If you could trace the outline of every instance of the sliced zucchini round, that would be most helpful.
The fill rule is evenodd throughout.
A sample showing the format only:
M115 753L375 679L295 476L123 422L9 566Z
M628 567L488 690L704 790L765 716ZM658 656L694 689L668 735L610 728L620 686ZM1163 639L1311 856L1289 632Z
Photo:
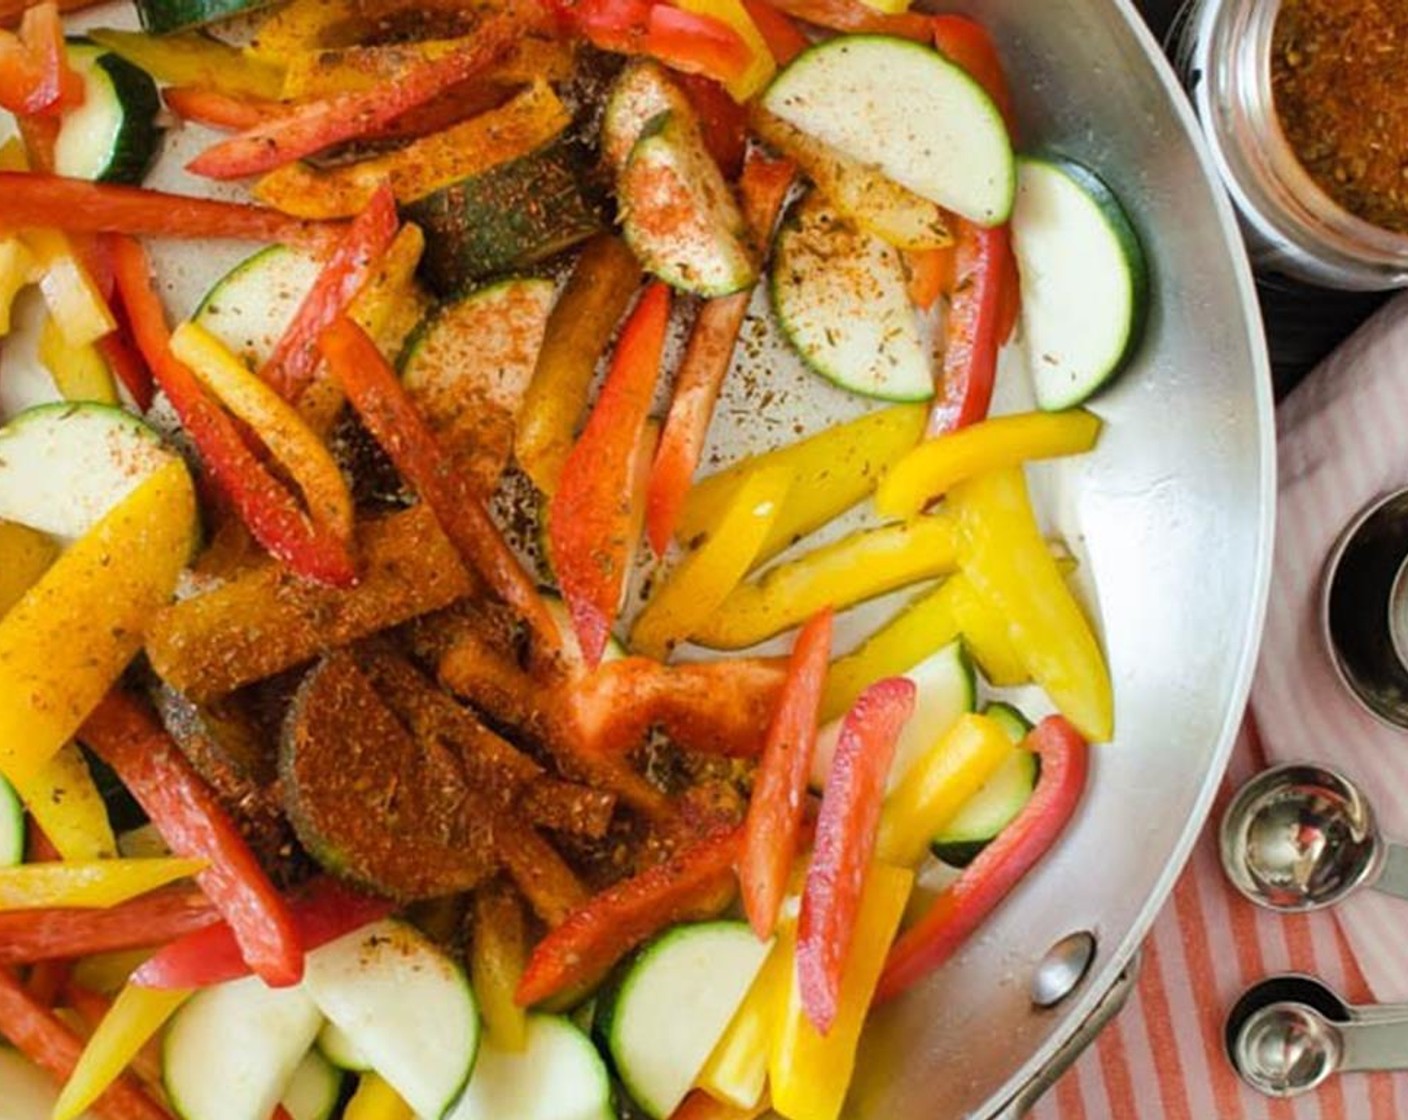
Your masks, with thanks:
M721 921L675 926L647 946L625 967L614 990L599 1001L593 1032L609 1053L614 1066L632 1100L650 1116L663 1120L680 1104L722 1036L770 950L771 942L759 941L745 922Z
M303 986L322 1013L339 1027L371 1065L420 1117L441 1118L461 1093L474 1066L480 1035L479 1015L464 969L412 926L389 918L368 925L307 954Z
M1050 410L1066 409L1081 403L1106 384L1125 365L1138 344L1149 301L1148 266L1138 237L1117 197L1093 172L1067 159L1024 158L1019 161L1017 200L1012 219L1013 246L1020 273L1023 341L1039 407Z
M1033 793L1039 774L1039 757L1031 751L1020 749L1014 752L939 833L932 842L931 849L936 857L953 867L966 867L1021 810ZM1016 707L995 701L984 708L983 714L997 722L1014 744L1020 743L1032 726Z
M136 8L143 30L156 35L164 35L173 32L207 25L268 6L274 0L136 0Z
M1012 210L1015 186L1013 147L1001 114L991 98L968 73L927 46L895 38L870 35L840 35L805 50L780 73L762 97L763 108L859 163L876 167L886 177L946 209L989 227L1006 221Z
M452 1120L614 1120L611 1084L604 1061L588 1037L570 1020L556 1016L529 1014L524 1048L517 1052L503 1049L486 1038L467 1088L449 1115Z
M63 114L54 150L54 168L62 176L133 185L140 184L156 155L163 131L155 124L162 104L152 77L132 63L85 40L70 40L67 47L68 63L84 83L84 104Z
M24 807L14 788L4 777L0 775L0 867L13 866L23 862L25 851L26 828Z
M632 149L616 185L624 237L646 270L678 289L708 298L724 296L752 286L757 280L757 268L746 224L732 192L706 148L693 118L669 111L649 122Z
M260 250L236 265L218 281L202 299L193 316L195 322L213 334L255 369L263 366L286 331L321 270L321 264L313 255L275 244Z
M339 1069L355 1072L365 1072L373 1068L351 1039L335 1023L328 1021L323 1026L316 1041L317 1047L328 1061Z
M903 263L897 250L879 238L859 230L814 196L809 196L782 228L775 247L770 284L772 303L781 330L809 368L840 386L864 396L899 401L927 400L933 396L933 369L929 346L924 340L916 313L908 298Z
M600 133L602 160L614 174L619 174L625 167L632 150L650 122L670 112L687 118L692 112L688 99L659 63L646 59L636 59L626 65L615 78L605 106Z
M343 1071L331 1063L317 1048L309 1051L297 1067L282 1096L281 1103L293 1120L328 1120L336 1106L342 1089Z
M163 1078L170 1101L183 1120L268 1120L317 1034L323 1018L302 987L272 989L253 976L202 989L178 1010L166 1031L163 1054Z
M887 782L887 790L892 790L918 760L922 758L962 715L974 711L977 697L975 672L960 639L954 640L902 675L916 686L916 702L912 716L906 722L896 746ZM842 720L838 719L822 727L818 733L810 781L814 789L823 790L831 768Z
M34 407L17 415L0 430L0 519L18 522L54 536L71 540L80 537L157 469L175 457L155 431L138 418L118 407L89 403L57 403Z

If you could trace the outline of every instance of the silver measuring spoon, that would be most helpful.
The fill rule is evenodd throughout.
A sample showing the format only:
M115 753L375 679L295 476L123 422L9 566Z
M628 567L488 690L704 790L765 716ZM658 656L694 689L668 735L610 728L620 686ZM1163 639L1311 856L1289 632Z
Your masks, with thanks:
M1308 976L1290 973L1260 982L1245 993L1228 1016L1225 1039L1228 1055L1238 1075L1250 1086L1266 1095L1284 1097L1309 1092L1336 1072L1408 1069L1408 1005L1350 1006L1324 984Z
M1327 767L1305 764L1289 764L1270 768L1254 777L1237 793L1223 817L1220 834L1220 854L1224 870L1236 888L1251 901L1269 909L1286 912L1314 910L1334 905L1362 885L1408 900L1408 848L1386 841L1378 830L1369 801L1349 779Z

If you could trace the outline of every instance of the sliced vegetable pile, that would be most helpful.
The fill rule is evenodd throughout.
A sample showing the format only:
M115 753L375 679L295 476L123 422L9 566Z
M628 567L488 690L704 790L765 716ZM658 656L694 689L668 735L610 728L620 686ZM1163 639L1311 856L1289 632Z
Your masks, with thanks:
M833 1120L842 1110L871 1008L929 980L1059 839L1086 787L1089 747L1114 735L1113 687L1095 631L1069 579L1075 560L1037 519L1025 465L1094 448L1102 422L1080 406L1132 357L1148 295L1140 243L1114 194L1092 171L1059 156L1016 156L1016 116L996 48L976 22L852 0L442 0L136 0L143 32L97 27L73 36L47 1L0 34L0 104L14 134L0 149L0 400L46 398L0 426L0 1036L0 1095L15 1120L298 1120L679 1118ZM715 417L739 377L763 378L753 347L771 334L820 377L809 392L844 423L764 432L765 416ZM258 245L175 323L148 239ZM141 186L174 129L208 140L185 171L235 188L174 194ZM1018 397L1037 409L990 416L1000 353L1010 344ZM718 465L716 420L739 424L764 451ZM877 628L875 599L912 590Z

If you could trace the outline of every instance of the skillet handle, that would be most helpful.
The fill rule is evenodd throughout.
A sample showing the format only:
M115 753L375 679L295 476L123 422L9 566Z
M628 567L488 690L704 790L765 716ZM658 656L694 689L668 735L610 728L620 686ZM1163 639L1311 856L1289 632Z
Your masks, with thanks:
M1137 950L1101 1000L1066 1043L1026 1086L995 1112L989 1115L988 1120L1020 1120L1074 1063L1124 1006L1135 987L1142 958L1142 950Z

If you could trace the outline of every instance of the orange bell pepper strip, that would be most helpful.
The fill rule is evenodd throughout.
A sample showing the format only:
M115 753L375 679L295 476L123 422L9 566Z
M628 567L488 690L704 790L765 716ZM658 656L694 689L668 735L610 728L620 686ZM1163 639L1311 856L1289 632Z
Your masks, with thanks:
M1041 775L1030 799L1014 819L934 902L922 917L896 940L888 956L875 997L878 1003L900 994L948 961L974 931L1054 844L1075 812L1086 785L1090 753L1084 737L1061 715L1044 719L1025 739L1022 746L1038 753Z
M0 1034L9 1039L18 1050L60 1082L67 1080L77 1064L83 1048L81 1039L49 1009L36 1001L7 969L0 968ZM170 1114L147 1094L130 1075L122 1075L94 1102L92 1112L103 1120L170 1120Z
M851 954L864 883L874 850L888 773L899 734L914 709L916 687L907 678L889 678L867 688L844 719L818 817L814 851L804 887L798 927L797 972L802 1004L808 1019L823 1037L837 1020L843 981Z
M351 319L341 316L322 335L318 343L330 371L369 430L429 508L460 555L530 627L548 655L555 655L561 644L556 625L533 580L508 545L465 475L454 467L373 340Z
M874 10L858 0L764 0L788 16L816 26L840 32L887 35L927 43L931 37L930 17L914 12L887 14Z
M74 1120L110 1087L191 993L186 991L155 991L127 985L118 995L89 1038L52 1111L51 1120Z
M162 90L162 97L169 109L184 120L218 129L241 131L258 127L286 112L289 105L274 100L236 95L219 90L200 86L173 86Z
M826 679L834 616L829 607L815 616L801 629L789 659L787 679L768 731L745 822L743 849L739 864L740 889L745 912L759 939L772 937L799 844L816 737L820 701Z
M647 537L656 555L663 555L674 533L701 456L722 384L730 366L737 340L752 294L751 289L705 302L695 321L684 357L675 378L674 393L651 472L647 498ZM757 245L766 245L796 173L790 161L772 159L755 150L746 160L738 186L746 221Z
M786 65L810 46L811 42L789 17L767 0L742 0L743 6L769 48L776 64L780 68Z
M942 295L951 295L954 289L956 256L953 245L937 248L902 251L908 273L907 290L911 303L921 310L929 310Z
M0 228L56 228L75 233L118 233L134 235L205 239L212 238L280 242L321 251L339 226L293 219L277 211L240 203L197 198L141 188L94 182L45 174L0 171Z
M650 7L642 48L644 52L678 70L710 77L726 85L737 83L745 78L753 61L753 52L737 30L715 17L660 3Z
M636 544L629 533L630 505L628 499L632 453L642 436L659 373L671 303L670 288L657 280L646 288L620 335L607 376L586 426L570 454L548 512L548 535L563 595L588 669L597 667L611 628L619 610Z
M201 860L170 858L148 859L106 859L76 862L49 862L29 863L0 869L0 910L59 908L107 908L179 879L194 875L205 867Z
M25 10L17 35L0 30L0 107L22 116L54 114L66 107L79 107L84 101L83 83L68 66L63 29L57 4L51 2L34 5Z
M716 913L725 906L734 886L733 866L740 848L741 828L712 835L676 852L671 858L592 897L538 943L529 958L515 995L518 1004L527 1007L567 992L581 992L604 977L614 964L647 938L671 924Z
M703 1089L694 1089L670 1115L669 1120L755 1120L769 1111L769 1105L765 1097L753 1108L741 1108L717 1100Z
M194 886L176 886L160 890L105 910L38 910L0 913L0 966L91 956L95 954L144 949L217 922L220 917L202 890Z
M315 374L319 360L317 341L322 332L347 309L377 269L396 235L398 227L395 199L388 184L381 185L364 211L358 216L317 277L259 375L289 402L296 404Z
M247 446L234 423L207 395L192 372L172 354L162 306L151 284L146 255L141 246L127 238L116 245L115 264L118 285L138 347L200 453L203 462L258 542L299 576L337 586L348 586L356 581L356 569L347 548L337 537L309 522L285 486L272 475Z
M81 739L110 765L159 830L173 853L207 861L208 865L196 879L233 930L250 967L271 987L297 984L303 972L303 947L287 903L273 885L217 798L154 718L134 701L120 693L111 693L88 719L81 732Z
M192 173L216 179L234 179L260 174L343 142L356 139L378 129L412 109L431 101L446 89L470 77L497 61L510 47L517 31L508 22L484 22L471 42L458 51L412 66L394 80L367 90L349 92L301 104L280 117L218 143L204 151L186 166Z

